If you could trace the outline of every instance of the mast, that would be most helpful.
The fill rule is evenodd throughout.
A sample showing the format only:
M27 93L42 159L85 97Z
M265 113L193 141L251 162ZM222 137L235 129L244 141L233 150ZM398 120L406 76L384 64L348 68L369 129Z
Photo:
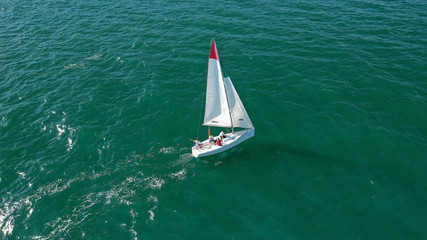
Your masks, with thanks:
M225 98L227 101L228 111L229 117L230 115L231 128L231 132L234 133L234 129L233 118L231 116L230 99L228 97L227 88L227 84L225 84L224 75L224 67L222 65L222 61L219 61L219 65L221 69L222 75L222 84L224 84L225 94ZM225 71L225 75L228 76L228 75Z
M232 133L234 133L233 119L232 118L230 106L227 92L226 90L225 93L227 101L228 109L230 118ZM224 79L222 79L223 81L224 86L226 89L226 85Z

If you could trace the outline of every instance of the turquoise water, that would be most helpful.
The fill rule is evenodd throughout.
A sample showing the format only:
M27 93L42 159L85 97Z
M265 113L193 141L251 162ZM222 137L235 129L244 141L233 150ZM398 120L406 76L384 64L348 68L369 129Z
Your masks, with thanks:
M188 1L177 3L166 1L0 1L0 239L364 239L426 239L427 165L427 2L414 0L402 1L258 1L247 3L236 1ZM225 153L201 159L192 158L190 138L196 138L206 77L211 38L216 39L219 54L256 128L255 137ZM207 137L207 128L201 127L200 139Z

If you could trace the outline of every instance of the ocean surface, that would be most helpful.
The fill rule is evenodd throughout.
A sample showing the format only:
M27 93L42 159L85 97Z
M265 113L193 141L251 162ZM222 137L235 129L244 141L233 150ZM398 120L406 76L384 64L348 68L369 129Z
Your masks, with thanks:
M0 0L0 239L350 239L427 239L427 2L422 0L373 0L209 1L98 1L38 1ZM211 38L216 40L219 54L256 128L255 137L225 153L200 159L192 158L190 138L197 138L206 82L207 67ZM200 127L200 139L207 138L207 127ZM223 129L212 129L215 135Z

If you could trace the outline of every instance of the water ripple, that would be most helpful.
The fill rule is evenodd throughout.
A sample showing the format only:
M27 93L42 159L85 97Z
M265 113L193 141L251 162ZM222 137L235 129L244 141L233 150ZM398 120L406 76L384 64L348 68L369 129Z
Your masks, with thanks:
M321 238L330 239L340 235L353 239L367 238L363 233L370 232L382 237L422 238L420 215L413 209L422 209L424 165L427 146L427 92L425 63L427 38L425 29L427 5L424 1L278 1L248 2L226 1L216 4L206 2L118 1L72 1L5 1L0 7L0 164L0 238L50 239L55 238L159 238L158 232L164 233L160 238L229 238L312 238L313 231ZM257 129L256 138L227 154L205 160L192 159L189 139L196 136L206 76L207 58L210 38L216 38L219 53ZM366 216L373 220L371 226L366 226ZM307 218L313 229L306 231ZM399 226L390 230L383 226Z

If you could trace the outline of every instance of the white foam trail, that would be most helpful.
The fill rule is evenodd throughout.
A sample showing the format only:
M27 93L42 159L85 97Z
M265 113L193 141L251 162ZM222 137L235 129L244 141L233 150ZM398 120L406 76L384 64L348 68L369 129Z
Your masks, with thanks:
M33 208L32 207L27 215L27 219L31 216L33 212Z
M73 142L71 138L67 138L68 142L67 152L68 151L70 151L73 147L74 143L73 145Z
M137 240L137 233L135 229L134 229L136 222L137 213L133 211L133 208L130 212L132 217L132 226L130 230L133 235L134 235L134 239Z
M1 228L4 236L6 236L12 233L14 228L13 222L13 218L11 219L10 219L6 222L2 228ZM0 226L1 227L1 224Z
M148 210L148 211L150 214L149 220L150 219L152 222L154 220L154 216L155 216L154 212L152 210Z
M177 179L182 181L183 180L187 177L187 175L188 171L186 169L182 169L182 170L175 173L171 173L171 175L173 178L177 178Z
M151 189L161 189L162 186L165 182L166 181L160 178L159 178L154 177L150 179L149 185Z
M12 233L14 229L15 219L15 217L20 217L16 213L26 206L27 206L31 207L32 203L30 201L28 196L27 198L14 202L6 202L4 205L0 207L0 229L2 232L4 237L6 237ZM31 209L30 212L32 213Z
M18 173L21 177L25 178L26 174L23 172L18 172Z
M175 153L176 151L174 147L164 147L160 149L159 152L160 153L168 154Z
M85 59L92 60L98 60L104 55L102 54L97 54L93 55Z
M83 64L74 64L70 63L71 64L67 64L65 67L64 65L64 68L68 69L72 68L70 69L77 69L75 68L81 69L85 67L85 65Z
M157 207L158 199L156 196L150 195L147 200L147 202L153 204L153 207L149 210L148 211L149 215L150 213L149 220L153 221L155 216L154 211Z
M60 137L65 131L65 127L66 126L62 125L63 128L60 128L60 126L58 123L56 126L58 133L58 137Z

